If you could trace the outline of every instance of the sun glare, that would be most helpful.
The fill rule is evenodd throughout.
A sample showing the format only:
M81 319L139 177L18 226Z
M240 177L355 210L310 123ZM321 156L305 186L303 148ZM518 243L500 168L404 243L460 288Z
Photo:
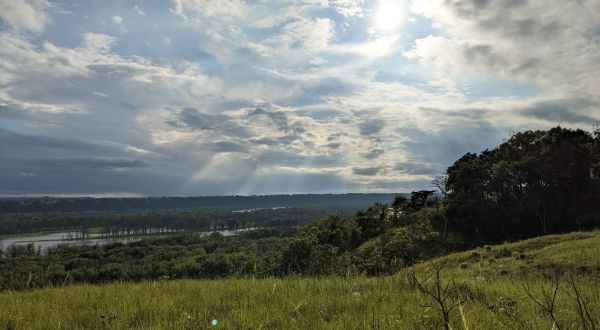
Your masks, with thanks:
M387 33L396 31L403 24L406 19L403 6L401 1L397 0L380 0L376 8L374 19L376 28L381 32Z

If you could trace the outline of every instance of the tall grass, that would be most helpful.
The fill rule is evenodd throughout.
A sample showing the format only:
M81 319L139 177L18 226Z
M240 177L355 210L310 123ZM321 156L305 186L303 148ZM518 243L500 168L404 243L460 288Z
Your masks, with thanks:
M442 329L445 322L438 311L430 307L430 298L414 287L409 277L414 273L425 283L431 279L431 263L424 263L388 277L346 277L263 279L184 280L100 285L78 285L19 292L0 293L0 328L21 329L283 329ZM441 276L454 284L450 300L461 305L450 313L451 329L551 329L554 323L524 290L524 284L535 298L542 299L544 290L553 283L552 271L562 276L555 302L555 315L560 329L577 329L583 327L579 314L581 301L586 304L592 319L586 324L600 324L600 290L598 278L600 271L600 233L594 232L545 237L517 243L479 249L445 257L446 265ZM582 300L576 300L568 274L573 274ZM217 320L217 326L211 325L211 320Z

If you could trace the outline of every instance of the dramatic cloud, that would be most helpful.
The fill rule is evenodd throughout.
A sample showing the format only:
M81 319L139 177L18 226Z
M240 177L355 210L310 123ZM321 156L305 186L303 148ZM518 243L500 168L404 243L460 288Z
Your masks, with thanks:
M596 0L573 1L551 0L539 0L517 1L510 0L494 1L464 0L427 0L414 2L413 11L431 18L434 22L435 26L446 31L445 36L430 36L415 41L415 48L405 54L410 57L434 64L440 68L451 71L455 74L476 73L518 79L545 86L558 93L578 94L585 97L598 99L599 95L595 87L600 81L600 68L598 64L600 47L600 25L599 14L600 2Z
M30 0L0 1L0 194L193 195L371 191L407 191L430 188L431 180L464 153L494 147L516 130L548 128L557 125L590 129L600 118L600 1L524 0L423 0L386 2L390 12L381 13L380 0L221 1L187 0L128 2L111 1L81 2Z

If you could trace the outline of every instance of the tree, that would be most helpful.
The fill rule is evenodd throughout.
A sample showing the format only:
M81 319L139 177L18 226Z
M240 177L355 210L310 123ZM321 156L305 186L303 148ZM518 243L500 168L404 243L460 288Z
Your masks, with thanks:
M581 130L573 130L557 127L547 131L528 131L513 135L509 140L492 150L485 150L478 154L467 153L447 169L447 179L445 183L447 194L445 201L449 225L468 239L483 242L522 238L539 234L555 233L578 228L593 226L598 221L596 216L600 210L597 201L600 192L598 176L594 174L600 162L599 142L591 134Z
M427 206L430 201L431 197L435 195L435 191L426 190L422 190L420 191L414 191L411 193L410 204L411 208L415 211L418 211Z
M443 198L446 198L448 191L447 183L448 179L448 175L446 174L442 174L433 179L431 183L434 187L438 189L438 191L442 194Z
M397 226L400 225L400 219L401 217L409 212L409 208L410 204L409 200L405 197L401 195L397 195L394 199L392 203L393 213L393 225Z
M387 215L388 207L384 204L377 203L370 207L365 210L358 212L355 218L356 223L358 227L360 234L360 240L364 242L365 241L382 233L388 225L387 220L388 220Z

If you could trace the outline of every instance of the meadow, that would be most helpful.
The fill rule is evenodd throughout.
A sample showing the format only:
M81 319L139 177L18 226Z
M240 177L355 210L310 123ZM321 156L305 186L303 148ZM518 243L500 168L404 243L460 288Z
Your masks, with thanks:
M350 276L342 277L235 278L212 280L174 280L114 283L101 285L68 285L25 291L0 293L0 328L12 329L303 329L441 329L446 325L432 298L417 287L414 281L435 292L436 284L434 267L442 265L440 286L445 296L446 307L455 307L449 313L449 326L453 329L594 329L600 325L600 231L545 236L513 243L484 247L431 260L402 270L395 275L378 277Z

